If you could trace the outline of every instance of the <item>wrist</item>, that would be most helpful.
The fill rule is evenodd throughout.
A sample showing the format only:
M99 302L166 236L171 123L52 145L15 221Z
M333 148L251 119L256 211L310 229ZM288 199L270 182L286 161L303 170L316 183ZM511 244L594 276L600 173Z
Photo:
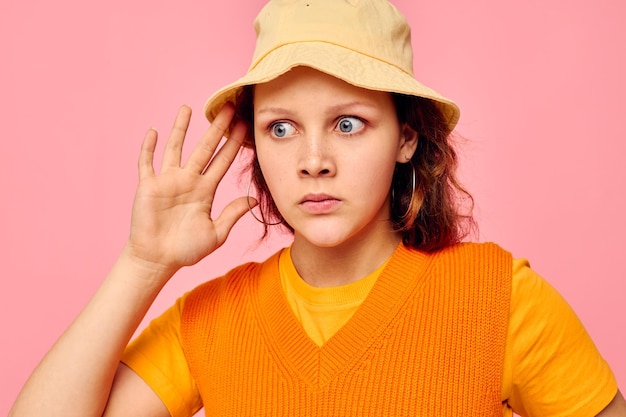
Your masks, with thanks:
M159 289L172 277L179 268L167 265L137 256L128 242L124 247L116 263L116 269L120 268L128 272L124 275L137 282L142 286L155 287Z

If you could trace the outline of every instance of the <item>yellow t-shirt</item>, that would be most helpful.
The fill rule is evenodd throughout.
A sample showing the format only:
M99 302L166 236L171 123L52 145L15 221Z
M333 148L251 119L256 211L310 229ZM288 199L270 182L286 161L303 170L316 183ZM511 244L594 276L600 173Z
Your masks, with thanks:
M514 260L510 318L505 352L502 390L503 416L509 417L515 412L523 416L589 416L597 414L618 392L615 378L571 308L551 286L530 268L526 260ZM191 416L202 406L195 384L189 373L181 346L179 326L185 296L158 318L131 343L124 355L123 362L136 371L157 393L174 416ZM281 253L279 266L282 284L289 304L310 338L320 346L346 323L369 293L384 265L359 281L344 286L325 288L310 287L298 275L287 248Z

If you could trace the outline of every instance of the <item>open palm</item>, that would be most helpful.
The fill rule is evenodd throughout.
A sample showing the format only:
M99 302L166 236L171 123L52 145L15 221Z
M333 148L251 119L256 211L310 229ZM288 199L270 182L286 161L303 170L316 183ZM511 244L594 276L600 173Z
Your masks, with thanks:
M133 256L170 270L194 264L212 252L224 243L233 225L249 209L245 196L231 201L217 218L211 218L211 210L217 186L232 163L245 137L245 127L240 122L231 129L230 137L221 148L217 149L226 129L230 125L234 112L232 105L226 104L194 149L186 162L181 165L181 155L184 141L192 110L185 106L180 109L165 149L160 173L156 173L153 166L157 135L156 131L149 130L142 146L139 161L139 184L134 202L129 243Z

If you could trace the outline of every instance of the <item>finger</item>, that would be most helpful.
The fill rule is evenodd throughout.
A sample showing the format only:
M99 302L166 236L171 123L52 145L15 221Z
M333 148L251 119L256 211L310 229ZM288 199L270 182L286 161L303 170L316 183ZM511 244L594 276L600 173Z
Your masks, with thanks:
M219 150L213 158L208 166L204 175L210 182L216 185L219 183L232 164L245 139L247 130L245 123L238 121L233 127L229 138L224 145Z
M153 164L154 158L154 154L156 146L158 134L154 127L148 130L145 136L141 147L138 164L139 172L139 178L142 179L151 176L155 175Z
M164 151L163 161L162 166L163 168L180 167L182 150L184 141L189 124L192 112L190 107L183 105L178 112Z
M213 156L232 120L235 111L232 103L226 103L222 108L210 126L195 147L184 167L198 173L202 173Z
M248 197L240 197L229 203L223 210L217 219L214 220L214 224L217 237L218 246L221 246L227 238L234 225L250 208L256 206L256 200L250 198L250 202L248 202Z

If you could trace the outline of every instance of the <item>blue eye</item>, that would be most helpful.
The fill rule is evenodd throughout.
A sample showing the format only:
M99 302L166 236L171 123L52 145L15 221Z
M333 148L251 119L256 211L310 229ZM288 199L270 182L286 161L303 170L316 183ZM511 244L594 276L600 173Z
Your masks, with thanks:
M287 136L292 135L296 130L294 126L287 122L275 122L270 127L272 135L278 138L283 138Z
M354 117L342 117L339 121L337 125L337 129L343 133L354 133L362 129L364 125L363 121L358 118Z

